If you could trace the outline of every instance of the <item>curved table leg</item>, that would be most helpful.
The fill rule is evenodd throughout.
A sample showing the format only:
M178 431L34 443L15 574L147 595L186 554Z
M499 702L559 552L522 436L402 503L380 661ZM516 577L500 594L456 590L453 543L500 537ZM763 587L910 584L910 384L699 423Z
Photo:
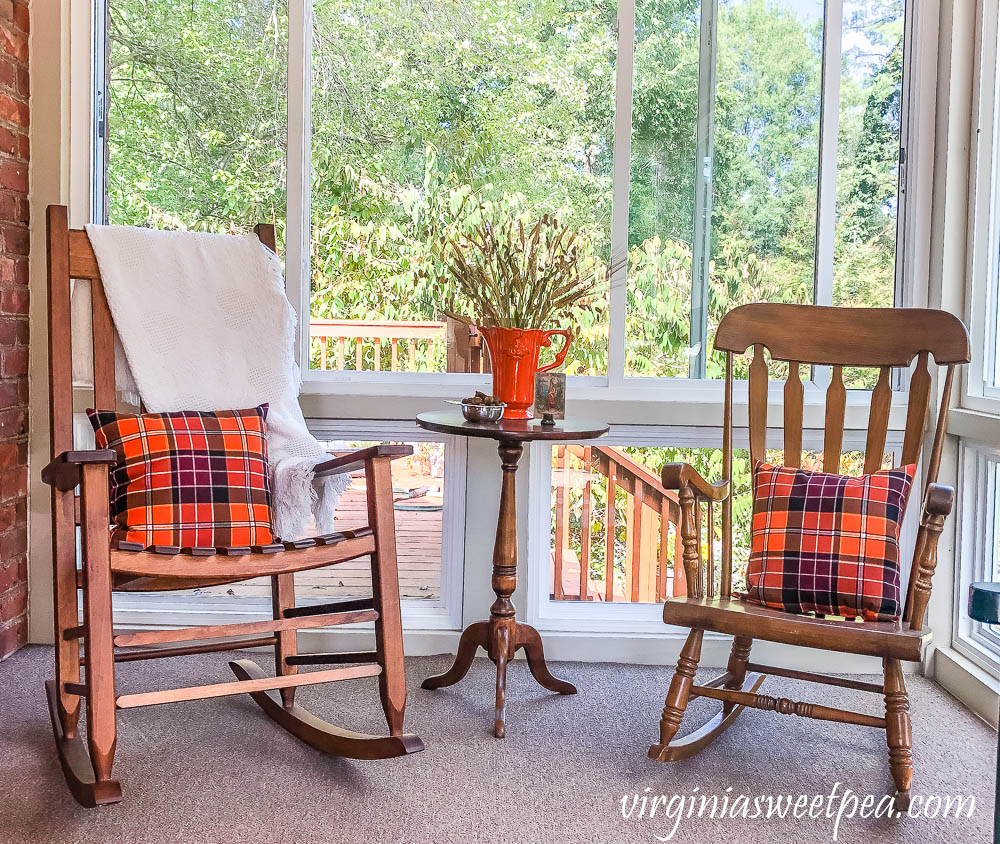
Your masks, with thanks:
M462 633L455 661L451 668L443 674L426 678L420 686L424 689L431 690L452 685L460 681L468 672L471 666L478 647L488 648L489 622L481 621L472 624Z
M496 661L497 674L496 685L496 693L494 727L494 735L498 738L504 738L506 730L505 725L507 662L508 664L508 656L506 647L499 652Z
M545 662L543 646L540 636L535 628L528 625L518 623L516 630L516 648L524 649L530 671L535 680L546 689L564 695L577 694L577 689L572 683L554 677L550 672Z

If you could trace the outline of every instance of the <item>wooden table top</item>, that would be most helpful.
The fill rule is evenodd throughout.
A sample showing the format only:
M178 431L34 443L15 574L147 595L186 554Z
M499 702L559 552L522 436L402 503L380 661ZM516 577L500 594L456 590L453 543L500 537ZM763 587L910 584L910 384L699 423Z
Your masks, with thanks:
M608 433L608 424L585 419L570 418L559 420L552 426L543 426L540 419L522 420L501 419L498 423L475 423L467 421L460 411L437 411L420 413L416 417L417 426L438 433L523 442L534 441L584 440L598 438Z

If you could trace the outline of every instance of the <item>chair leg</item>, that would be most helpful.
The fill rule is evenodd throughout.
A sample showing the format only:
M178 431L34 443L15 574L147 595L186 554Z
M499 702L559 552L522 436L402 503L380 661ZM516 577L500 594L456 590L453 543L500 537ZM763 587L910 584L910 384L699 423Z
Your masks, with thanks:
M725 689L740 690L746 678L747 669L752 643L752 638L736 636L733 641L731 652L727 667L730 678L724 685ZM735 703L729 702L723 702L723 714L727 714L735 707Z
M886 710L886 733L889 756L890 771L896 788L895 807L898 811L905 811L909 808L911 783L913 774L912 753L912 735L908 696L905 685L901 664L898 659L885 659L883 663L885 680L884 690Z
M99 791L103 783L120 793L119 785L112 780L111 773L117 740L116 722L115 669L113 647L112 588L106 493L107 485L107 469L104 465L84 466L82 487L84 506L81 522L84 566L83 612L84 618L84 647L86 663L85 682L87 693L87 739L96 787Z
M274 647L275 671L277 676L293 675L297 673L297 667L286 663L286 658L297 653L297 630L276 632L276 643ZM272 576L271 581L273 616L276 620L281 619L284 610L294 607L295 603L294 582L294 574ZM279 689L283 707L287 709L293 707L296 687Z
M696 629L691 631L681 651L677 666L669 687L660 721L659 735L661 747L666 747L677 733L690 697L690 691L700 658L704 631Z
M375 546L371 559L374 605L379 614L375 627L377 659L383 670L379 677L380 697L391 736L402 736L406 696L405 676L396 549L390 460L386 456L367 460L366 471L369 524L373 531Z
M80 683L80 644L78 640L64 638L64 632L79 625L76 556L77 550L73 492L64 492L53 489L52 497L53 519L53 579L55 635L55 681L57 713L63 735L67 740L77 737L82 701L81 696L65 692L65 683Z

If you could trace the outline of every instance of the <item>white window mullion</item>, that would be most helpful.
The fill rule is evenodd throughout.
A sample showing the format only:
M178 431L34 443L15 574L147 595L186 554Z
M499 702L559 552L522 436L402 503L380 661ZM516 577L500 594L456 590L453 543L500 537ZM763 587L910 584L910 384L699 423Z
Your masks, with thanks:
M814 304L831 305L833 300L833 285L838 157L838 146L842 52L842 25L843 15L842 0L826 0L824 13L819 144L819 172L817 196L817 211L814 289Z
M310 212L311 176L311 68L312 0L289 0L288 17L287 175L285 267L287 296L296 309L300 326L308 326L310 315L310 241L311 235ZM300 330L295 356L303 370L309 367L309 330Z
M610 282L610 309L608 375L609 387L622 386L625 375L625 341L628 273L627 269L633 85L635 0L620 0L618 18L614 137L612 234L611 241L611 265L614 269Z
M689 378L706 378L707 346L712 230L712 211L715 121L718 0L703 0L701 5L696 162L692 257L692 277L691 310L689 345L691 350Z
M972 173L970 192L970 287L965 294L965 314L972 338L972 360L963 374L965 384L963 404L971 409L992 413L1000 411L1000 391L995 389L998 308L1000 304L1000 257L997 246L1000 241L1000 142L1000 87L997 83L997 72L1000 67L1000 52L997 47L998 3L983 3L978 21L975 77L977 82L974 95L971 157Z

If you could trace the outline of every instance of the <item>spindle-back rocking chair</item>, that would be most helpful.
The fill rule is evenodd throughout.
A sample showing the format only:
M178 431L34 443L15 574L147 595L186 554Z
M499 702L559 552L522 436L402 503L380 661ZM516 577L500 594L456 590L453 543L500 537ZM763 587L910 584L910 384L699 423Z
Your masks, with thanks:
M910 309L855 309L763 303L738 307L725 316L718 327L714 348L725 352L726 368L723 440L723 479L717 483L709 482L687 463L669 464L662 469L663 486L679 491L683 560L689 596L667 600L662 611L665 623L690 628L661 712L659 741L649 748L649 757L663 762L693 757L722 734L747 707L885 729L897 810L908 807L913 770L911 725L901 660L918 661L930 630L923 626L942 527L953 506L954 490L937 482L955 368L969 361L969 338L962 321L942 311ZM916 463L920 458L932 385L930 358L945 368L936 428L927 465L921 516L902 617L897 622L873 622L787 613L746 602L732 595L734 357L753 347L749 372L748 424L751 462L765 459L769 399L766 348L772 361L787 361L789 374L783 389L783 465L800 468L803 454L803 365L832 366L826 397L823 471L840 474L846 403L844 367L877 367L879 374L871 396L863 472L881 469L891 408L891 368L916 365L911 375L900 464ZM884 683L874 684L749 662L753 639L880 657L883 661ZM766 675L799 679L883 694L886 716L875 716L756 694ZM694 683L705 630L735 636L726 672L702 686ZM722 711L702 727L676 740L686 706L693 696L722 700ZM715 506L721 506L721 567L717 573L713 554ZM706 560L700 554L702 530L709 531Z
M45 683L61 766L74 797L87 807L121 800L120 782L112 778L117 711L146 705L248 693L273 720L306 743L332 755L363 759L387 758L423 750L419 737L402 732L406 699L390 461L413 452L409 446L379 445L329 459L316 466L317 477L364 471L367 481L369 527L290 542L243 548L110 547L108 470L116 455L110 450L75 450L73 438L74 401L71 365L70 279L90 280L92 291L95 407L117 408L113 326L95 255L85 230L68 230L66 207L50 206L47 210L51 461L41 473L52 492L56 678ZM115 632L112 621L112 591L166 591L237 582L260 576L271 576L273 620L176 630ZM119 695L115 691L115 663L273 645L276 677L267 677L254 661L243 659L229 663L238 680L210 685ZM377 675L389 736L366 735L345 730L320 720L293 702L298 686ZM374 597L310 606L296 606L293 573L330 565L370 555ZM376 648L367 653L298 654L297 630L373 620ZM260 225L255 231L266 247L275 250L274 226ZM301 674L298 666L319 664L340 666ZM86 745L81 737L79 721L84 700L86 705ZM83 568L77 568L77 526ZM78 590L82 590L82 621L78 609ZM170 647L184 641L198 644Z

